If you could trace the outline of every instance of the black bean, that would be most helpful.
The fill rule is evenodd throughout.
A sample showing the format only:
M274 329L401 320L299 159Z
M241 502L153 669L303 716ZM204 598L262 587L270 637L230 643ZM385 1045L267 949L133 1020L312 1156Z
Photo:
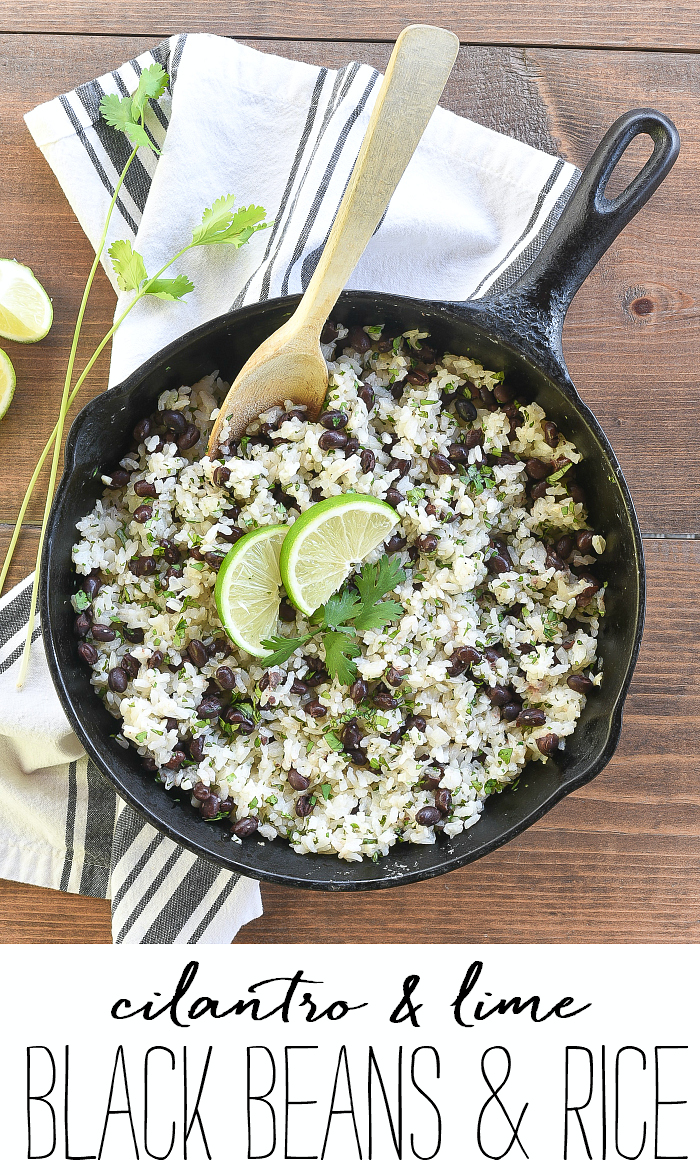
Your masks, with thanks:
M181 563L182 556L177 547L173 544L164 544L163 549L163 557L170 565Z
M480 397L484 405L488 408L495 408L497 402L494 393L484 385L479 390Z
M210 651L210 655L222 654L229 655L235 652L233 648L225 637L221 636L213 640L208 647Z
M568 484L568 492L574 503L585 503L585 496L583 490L578 484L572 482Z
M200 640L194 639L188 643L187 650L192 661L196 667L201 668L205 665L208 659L208 654L205 646Z
M526 463L525 467L529 478L534 481L538 482L550 475L553 470L553 466L551 462L542 461L538 458L530 458Z
M571 554L574 546L574 535L564 535L555 544L555 550L560 559L567 560Z
M461 675L465 672L465 667L454 654L450 659L450 663L447 669L447 673L450 678L454 678Z
M168 429L167 431L162 434L162 443L176 443L177 439L177 435L172 429Z
M137 522L142 524L148 521L151 517L153 512L153 508L151 504L142 503L133 513L133 517Z
M369 413L375 404L375 394L372 388L367 383L363 383L359 385L358 396L365 404Z
M327 344L336 340L338 336L338 332L334 324L329 320L327 320L321 332L320 339L321 343Z
M137 423L133 430L133 436L138 445L147 439L151 435L152 431L151 423L149 419L145 418Z
M506 687L501 685L497 685L486 690L487 695L496 706L504 706L511 701L511 691Z
M519 462L519 458L508 450L506 450L495 458L494 464L501 467L506 466L511 466Z
M319 437L318 442L319 448L326 451L344 448L349 438L346 433L336 430L327 430Z
M209 680L203 696L204 698L219 695L222 693L222 688L216 680L213 678Z
M168 731L179 730L179 725L178 720L172 717L168 717L165 721L165 729ZM176 749L183 749L184 745L183 743L183 747L179 747Z
M385 499L389 504L395 507L401 502L405 500L403 495L395 488L391 487L386 491Z
M220 802L219 797L213 794L211 794L202 802L200 810L203 819L212 819L218 815L220 807Z
M424 717L415 715L410 717L408 724L410 727L414 727L422 733L425 732L427 723Z
M433 452L428 459L428 463L433 472L439 475L449 474L455 472L454 467L447 457L438 452Z
M299 680L295 680L290 689L290 693L300 696L306 693L308 687L303 681Z
M561 571L566 569L567 565L565 561L560 557L554 547L547 547L547 554L545 562L545 567Z
M484 441L484 435L483 430L479 428L468 430L464 440L464 447L468 450L478 447L483 447Z
M303 818L307 817L313 810L313 806L310 797L307 795L300 795L295 802L295 813L298 817Z
M308 411L306 407L298 406L289 411L283 413L277 420L277 427L284 423L292 420L303 421L307 420Z
M397 534L390 537L384 544L385 550L389 553L393 553L403 549L406 545L406 538Z
M232 827L232 833L238 837L244 839L254 834L257 830L259 822L256 816L248 816L237 821Z
M493 665L501 658L505 656L505 651L501 645L495 645L484 651L484 655L489 663Z
M279 612L280 618L284 621L289 623L295 621L297 614L295 609L288 600L283 600L280 605Z
M82 589L89 598L93 599L98 594L103 582L99 573L92 572L87 576L83 578L82 585Z
M410 459L397 458L393 458L388 467L389 471L399 470L400 477L406 476L410 471L412 463Z
M121 666L130 678L135 678L140 671L141 665L139 661L129 653L127 653L122 657Z
M364 766L369 762L366 752L361 748L353 749L350 753L352 761L355 765Z
M150 669L158 669L163 663L164 659L164 655L162 651L156 650L150 657L147 663L147 667Z
M510 701L501 708L501 716L507 721L514 721L521 712L522 706L519 701Z
M416 821L419 825L426 826L433 826L443 819L443 813L437 807L428 805L420 809L416 815Z
M255 728L255 723L240 711L236 710L234 706L225 711L223 718L227 725L237 728L239 732L244 734L251 733Z
M311 781L293 768L288 771L288 782L293 789L299 791L303 791L309 788Z
M361 469L363 473L369 473L373 471L376 464L376 460L374 452L370 449L364 449L361 459Z
M219 716L223 708L221 700L214 695L203 698L196 710L197 716L201 719L211 719Z
M246 532L245 529L238 526L232 526L230 529L229 539L231 543L235 544L239 539L243 537Z
M455 443L449 444L448 452L450 460L458 464L467 464L469 459L469 451L466 445Z
M227 799L220 801L220 809L219 809L221 813L228 814L232 812L234 807L234 803L232 799L227 797Z
M345 750L349 751L359 748L362 736L362 733L356 719L352 719L342 727L340 734L340 739Z
M163 412L163 422L167 429L173 432L178 436L184 432L187 426L186 420L184 416L181 412L174 410L167 410Z
M173 770L178 770L185 758L185 752L177 749L166 763L164 763L164 767Z
M211 793L210 788L204 783L198 780L193 787L193 794L196 799L203 801L207 799Z
M399 699L384 690L379 690L371 699L372 705L376 708L386 711L399 707Z
M388 737L388 740L391 745L397 745L402 739L405 733L406 733L405 726L402 725L399 729L393 732L389 735L383 737Z
M546 481L543 480L532 486L530 492L533 500L537 500L545 496L548 486Z
M487 561L487 566L490 571L496 575L502 574L512 569L512 564L510 559L500 554L496 554Z
M112 486L121 488L127 485L130 479L130 472L121 468L119 468L108 475L111 481Z
M87 635L90 629L91 623L90 619L86 613L83 612L76 616L74 623L74 631L75 635L82 639Z
M348 415L344 412L340 410L330 410L323 413L319 419L319 423L326 429L336 430L344 428L348 422Z
M588 584L581 592L577 594L576 601L576 605L579 609L585 607L600 588L600 583L590 574L584 573L580 578L579 582Z
M198 443L201 434L199 428L193 424L189 424L177 439L177 444L178 448L181 452L185 452L192 448Z
M449 813L452 807L452 792L447 788L437 789L435 793L434 800L435 806L442 812L446 814Z
M419 537L417 541L417 545L420 551L424 553L432 553L436 550L438 543L438 536L431 534L427 534Z
M494 386L493 392L496 402L501 405L509 404L515 399L515 392L508 386L504 384Z
M540 726L545 724L546 718L544 713L541 709L533 708L522 709L517 719L517 724L519 727L532 726Z
M120 667L114 667L109 671L108 678L108 684L110 689L118 693L122 693L127 689L128 683L128 676L124 669Z
M215 468L212 477L213 483L219 487L225 486L231 475L231 471L226 465L220 465Z
M559 431L555 423L548 420L544 420L541 422L546 442L550 447L555 447L558 441Z
M400 686L403 682L403 673L392 666L385 673L385 679L389 686L396 687Z
M215 676L218 683L224 690L233 689L236 682L235 672L229 666L223 665L217 669Z
M567 685L574 691L583 695L587 694L593 689L594 683L586 674L574 674L567 678Z
M304 710L310 717L319 718L325 716L327 712L327 708L316 699L313 699L304 706Z
M426 386L430 381L430 375L427 373L417 368L412 368L407 372L406 380L411 384L418 386Z
M344 447L344 451L346 458L348 458L360 450L360 441L355 437L350 437L347 441Z
M454 649L452 655L461 665L466 666L473 664L479 664L483 659L483 655L477 650L469 646L461 646Z
M156 497L156 490L153 484L144 479L140 479L134 483L133 490L138 496L145 497Z
M552 755L559 747L559 739L557 735L553 733L549 733L536 740L536 744L541 753L547 756Z
M593 544L594 532L590 530L584 530L577 532L575 537L575 541L578 551L585 555L591 554L593 550Z
M92 634L94 639L102 643L107 643L115 640L118 634L114 628L101 624L92 624Z
M206 756L204 750L204 734L191 739L188 746L189 757L196 762L202 762ZM206 787L198 781L194 788L195 796L197 793L197 786L204 788ZM205 799L207 796L196 796L200 799ZM210 790L206 788L207 793Z
M383 452L389 455L394 447L398 442L398 438L397 434L393 433L388 433L390 438L388 442L382 445Z
M457 400L455 407L457 415L466 422L470 422L476 419L477 415L477 409L474 403L470 400L461 398Z
M140 575L149 575L154 574L157 570L157 562L155 558L151 556L143 556L139 559L140 569Z
M347 337L341 342L344 348L351 348L363 354L372 347L372 340L359 325L350 328Z
M215 570L218 570L221 566L224 560L224 556L213 552L206 552L203 556L204 561Z
M357 678L352 684L349 691L351 700L357 705L359 705L367 699L368 690L367 683L361 678Z

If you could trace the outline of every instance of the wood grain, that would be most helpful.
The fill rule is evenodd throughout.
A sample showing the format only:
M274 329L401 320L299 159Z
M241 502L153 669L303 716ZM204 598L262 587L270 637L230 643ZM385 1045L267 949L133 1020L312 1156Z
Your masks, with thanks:
M62 0L61 4L45 4L37 0L17 0L11 5L5 0L0 13L1 31L120 34L127 30L139 34L164 36L183 31L212 33L231 36L331 40L342 36L353 41L394 40L403 27L414 22L446 26L468 43L639 48L698 48L698 5L692 0L669 5L659 0L651 0L642 8L633 0L613 0L604 6L597 0L535 0L517 5L505 0L419 0L407 4L401 0L346 0L341 11L316 0L286 3L277 0L212 0L195 8L188 0L153 0L147 5L140 0L114 0L108 5L87 5L81 0Z
M648 540L645 545L648 568L648 615L641 655L630 691L619 749L603 774L556 806L545 818L506 847L465 868L429 882L366 895L317 894L270 885L263 885L264 917L243 929L236 943L413 942L697 942L700 931L700 798L697 785L697 746L700 739L700 542ZM0 942L108 942L109 912L107 903L0 881Z
M565 352L577 386L608 432L629 482L645 532L681 534L698 532L700 485L689 473L700 447L700 415L697 410L697 320L700 301L700 207L694 196L700 161L700 125L696 112L700 61L693 55L472 48L463 48L442 102L451 109L583 165L607 126L623 110L639 104L656 104L677 122L683 139L681 157L663 186L614 245L577 295L565 325ZM0 37L0 67L6 80L4 113L0 123L0 182L3 191L4 251L29 263L55 299L55 325L46 340L29 348L9 343L7 349L17 369L18 391L0 430L0 522L13 521L34 465L38 444L48 436L56 416L71 326L90 261L90 248L46 164L22 123L22 114L34 103L111 67L153 43L147 39L129 38ZM82 351L87 356L110 323L115 297L104 275L99 273ZM336 67L357 56L358 45L291 42L283 48L292 57ZM73 411L106 386L107 361L103 357ZM362 45L361 58L382 69L389 55L389 45ZM41 482L28 518L40 520ZM273 41L255 41L256 48L279 49ZM647 423L640 445L639 414ZM28 443L29 420L38 440Z

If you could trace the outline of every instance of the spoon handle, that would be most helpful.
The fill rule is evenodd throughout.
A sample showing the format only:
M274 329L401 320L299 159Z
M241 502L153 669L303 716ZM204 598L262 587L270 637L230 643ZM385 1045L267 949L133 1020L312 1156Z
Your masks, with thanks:
M427 25L412 25L404 29L397 39L353 170L322 254L302 300L292 320L297 331L305 327L317 335L376 229L436 107L452 68L459 48L459 38L449 30Z

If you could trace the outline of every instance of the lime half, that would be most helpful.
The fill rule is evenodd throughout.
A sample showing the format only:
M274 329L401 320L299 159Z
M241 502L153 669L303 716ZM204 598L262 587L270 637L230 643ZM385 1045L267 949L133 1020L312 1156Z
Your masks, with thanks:
M53 307L48 295L29 268L13 260L0 258L0 336L15 342L28 343L39 341L47 335L53 321Z
M281 525L259 527L238 540L226 557L217 575L215 590L215 603L222 625L235 644L253 656L262 657L270 653L260 642L275 634L279 609L281 579L279 565L281 546L289 528Z
M4 417L12 401L15 389L16 381L15 372L12 364L7 354L2 350L0 350L0 420Z
M345 494L318 503L311 507L289 528L282 547L280 570L289 599L298 610L309 616L336 591L347 577L353 564L359 563L386 538L399 520L399 514L387 503L369 495Z

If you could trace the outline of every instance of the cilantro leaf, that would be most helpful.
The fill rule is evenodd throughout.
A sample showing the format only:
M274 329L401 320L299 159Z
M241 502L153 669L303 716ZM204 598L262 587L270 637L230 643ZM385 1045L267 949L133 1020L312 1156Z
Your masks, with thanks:
M194 286L187 276L181 274L174 278L160 278L154 279L148 283L145 292L163 300L181 300L184 295L194 290Z
M325 632L322 637L326 655L326 665L330 674L338 680L341 685L350 685L357 676L357 669L352 660L360 655L360 649L345 632Z
M346 588L342 593L334 593L323 607L323 618L326 626L333 628L343 625L357 615L362 609L362 605L355 593Z
M115 241L109 249L109 255L112 259L119 286L123 291L134 290L139 290L143 281L148 279L143 257L138 253L133 251L131 243L127 241Z
M261 642L264 647L273 651L263 658L261 663L264 668L269 668L283 663L314 634L310 633L298 638L290 638L278 636L263 639Z
M123 130L134 146L141 146L146 147L158 153L160 153L158 148L154 144L144 127L136 122L130 121L124 126Z
M128 97L120 97L115 94L105 94L100 103L100 113L108 124L118 130L126 133L126 126L133 121L132 116L132 100Z
M214 202L211 208L205 209L201 223L193 230L192 245L198 245L216 243L228 243L239 247L247 242L255 231L269 227L268 225L259 223L266 213L262 207L252 205L247 208L240 208L234 214L233 207L235 198L233 194L221 197Z
M159 64L154 63L141 72L137 88L131 99L131 116L134 122L142 117L146 103L149 99L156 100L164 93L169 80L168 75Z
M379 602L383 596L405 580L405 574L398 558L390 559L384 554L376 564L365 564L355 580L362 602L362 607L355 617L355 628L364 630L383 626L401 616L402 608L398 603L390 601Z

